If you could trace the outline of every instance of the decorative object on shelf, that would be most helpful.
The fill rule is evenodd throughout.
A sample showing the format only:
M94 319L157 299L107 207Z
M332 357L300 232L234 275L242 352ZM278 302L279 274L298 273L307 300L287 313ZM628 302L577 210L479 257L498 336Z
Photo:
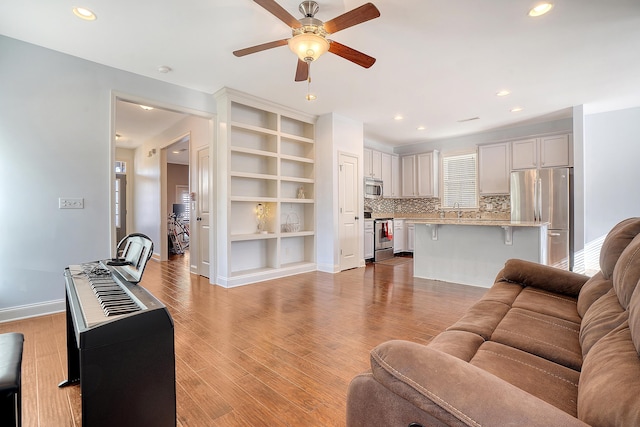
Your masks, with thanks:
M305 195L304 187L302 186L301 185L298 189L297 194L297 198L300 199L304 199L306 198Z
M257 228L257 232L262 234L266 234L269 232L266 228L266 223L270 213L270 209L268 205L265 205L259 202L256 206Z
M296 232L300 231L300 224L299 217L296 212L292 211L287 214L285 223L281 225L281 232Z

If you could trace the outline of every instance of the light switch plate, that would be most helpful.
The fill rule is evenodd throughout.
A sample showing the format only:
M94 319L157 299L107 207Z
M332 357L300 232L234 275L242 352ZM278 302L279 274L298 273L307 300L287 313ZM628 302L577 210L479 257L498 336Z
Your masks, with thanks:
M83 209L84 207L84 202L83 198L59 198L59 209Z

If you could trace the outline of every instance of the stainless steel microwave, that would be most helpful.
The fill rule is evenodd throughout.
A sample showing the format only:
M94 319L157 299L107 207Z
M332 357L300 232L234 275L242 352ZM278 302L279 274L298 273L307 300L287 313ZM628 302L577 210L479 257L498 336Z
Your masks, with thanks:
M383 198L383 181L378 179L370 178L365 178L364 189L365 187L365 198Z

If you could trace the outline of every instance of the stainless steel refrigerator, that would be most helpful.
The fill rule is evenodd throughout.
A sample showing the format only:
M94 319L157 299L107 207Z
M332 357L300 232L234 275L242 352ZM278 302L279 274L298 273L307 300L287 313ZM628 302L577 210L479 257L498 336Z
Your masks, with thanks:
M567 270L572 268L571 251L571 168L549 168L517 171L511 172L511 221L522 221L548 222L547 248L548 264L560 268Z

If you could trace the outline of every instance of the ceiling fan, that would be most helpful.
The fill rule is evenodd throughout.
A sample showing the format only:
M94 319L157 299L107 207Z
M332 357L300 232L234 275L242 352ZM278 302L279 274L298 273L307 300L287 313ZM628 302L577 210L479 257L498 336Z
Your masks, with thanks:
M278 40L235 51L232 53L238 57L289 44L290 49L299 57L294 81L306 81L309 77L309 64L328 51L363 67L368 68L374 64L377 59L332 40L326 37L339 31L381 16L379 10L371 3L367 3L326 22L313 18L320 8L315 1L303 1L299 6L299 10L305 17L298 20L273 0L253 0L258 4L292 28L292 38Z

